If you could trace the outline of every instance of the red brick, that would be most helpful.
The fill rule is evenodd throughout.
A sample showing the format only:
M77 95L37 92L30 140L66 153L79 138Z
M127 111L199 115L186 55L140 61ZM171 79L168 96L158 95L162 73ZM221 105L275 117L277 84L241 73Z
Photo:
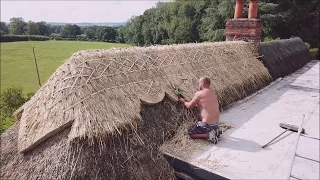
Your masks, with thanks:
M243 19L231 19L226 22L226 33L227 39L233 39L230 37L235 37L233 36L239 37L243 37L251 39L251 38L256 39L261 37L262 33L262 28L261 21L257 19L245 19L241 18Z

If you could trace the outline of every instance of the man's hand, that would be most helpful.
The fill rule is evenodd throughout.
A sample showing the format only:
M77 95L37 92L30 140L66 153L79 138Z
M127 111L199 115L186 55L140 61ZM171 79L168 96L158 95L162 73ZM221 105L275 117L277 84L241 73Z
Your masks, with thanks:
M198 103L200 99L199 95L200 96L199 92L197 92L194 97L190 102L185 101L183 98L179 98L179 101L183 103L187 108L192 108L198 105Z

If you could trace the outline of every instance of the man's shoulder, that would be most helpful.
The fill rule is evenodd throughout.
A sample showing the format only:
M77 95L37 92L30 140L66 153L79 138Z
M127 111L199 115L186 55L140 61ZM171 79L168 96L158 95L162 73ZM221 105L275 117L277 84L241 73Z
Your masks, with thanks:
M201 91L197 91L195 94L195 96L198 96L204 93L200 90Z
M210 92L214 94L218 94L217 93L214 89L210 89Z
M195 94L195 96L199 96L199 97L208 95L208 91L209 92L211 91L203 90L199 90L201 91L197 91Z
M207 96L212 96L212 95L216 96L217 95L216 91L212 90L213 89L209 89L206 91L202 93Z
M215 91L211 89L206 89L208 90L201 90L196 92L195 95L196 96L207 95L211 94L215 94L216 96L216 92Z

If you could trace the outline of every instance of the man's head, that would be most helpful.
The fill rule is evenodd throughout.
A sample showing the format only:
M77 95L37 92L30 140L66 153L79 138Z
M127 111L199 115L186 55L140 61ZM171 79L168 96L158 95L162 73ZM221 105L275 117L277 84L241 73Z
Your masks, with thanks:
M205 88L209 88L210 86L211 81L210 78L206 77L201 77L199 80L199 90L201 90Z

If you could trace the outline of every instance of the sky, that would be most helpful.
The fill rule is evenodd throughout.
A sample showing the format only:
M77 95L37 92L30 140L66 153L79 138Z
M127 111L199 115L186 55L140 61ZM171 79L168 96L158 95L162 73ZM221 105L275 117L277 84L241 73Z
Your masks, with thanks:
M1 14L0 19L4 22L9 22L11 17L22 17L25 21L29 21L29 20L37 22L41 21L52 22L67 22L71 23L92 22L125 22L133 16L141 15L146 10L154 7L159 0L155 0L125 1L88 1L61 1L63 0L49 1L41 0L35 1L31 1L1 0ZM167 0L160 0L161 1L169 1Z

